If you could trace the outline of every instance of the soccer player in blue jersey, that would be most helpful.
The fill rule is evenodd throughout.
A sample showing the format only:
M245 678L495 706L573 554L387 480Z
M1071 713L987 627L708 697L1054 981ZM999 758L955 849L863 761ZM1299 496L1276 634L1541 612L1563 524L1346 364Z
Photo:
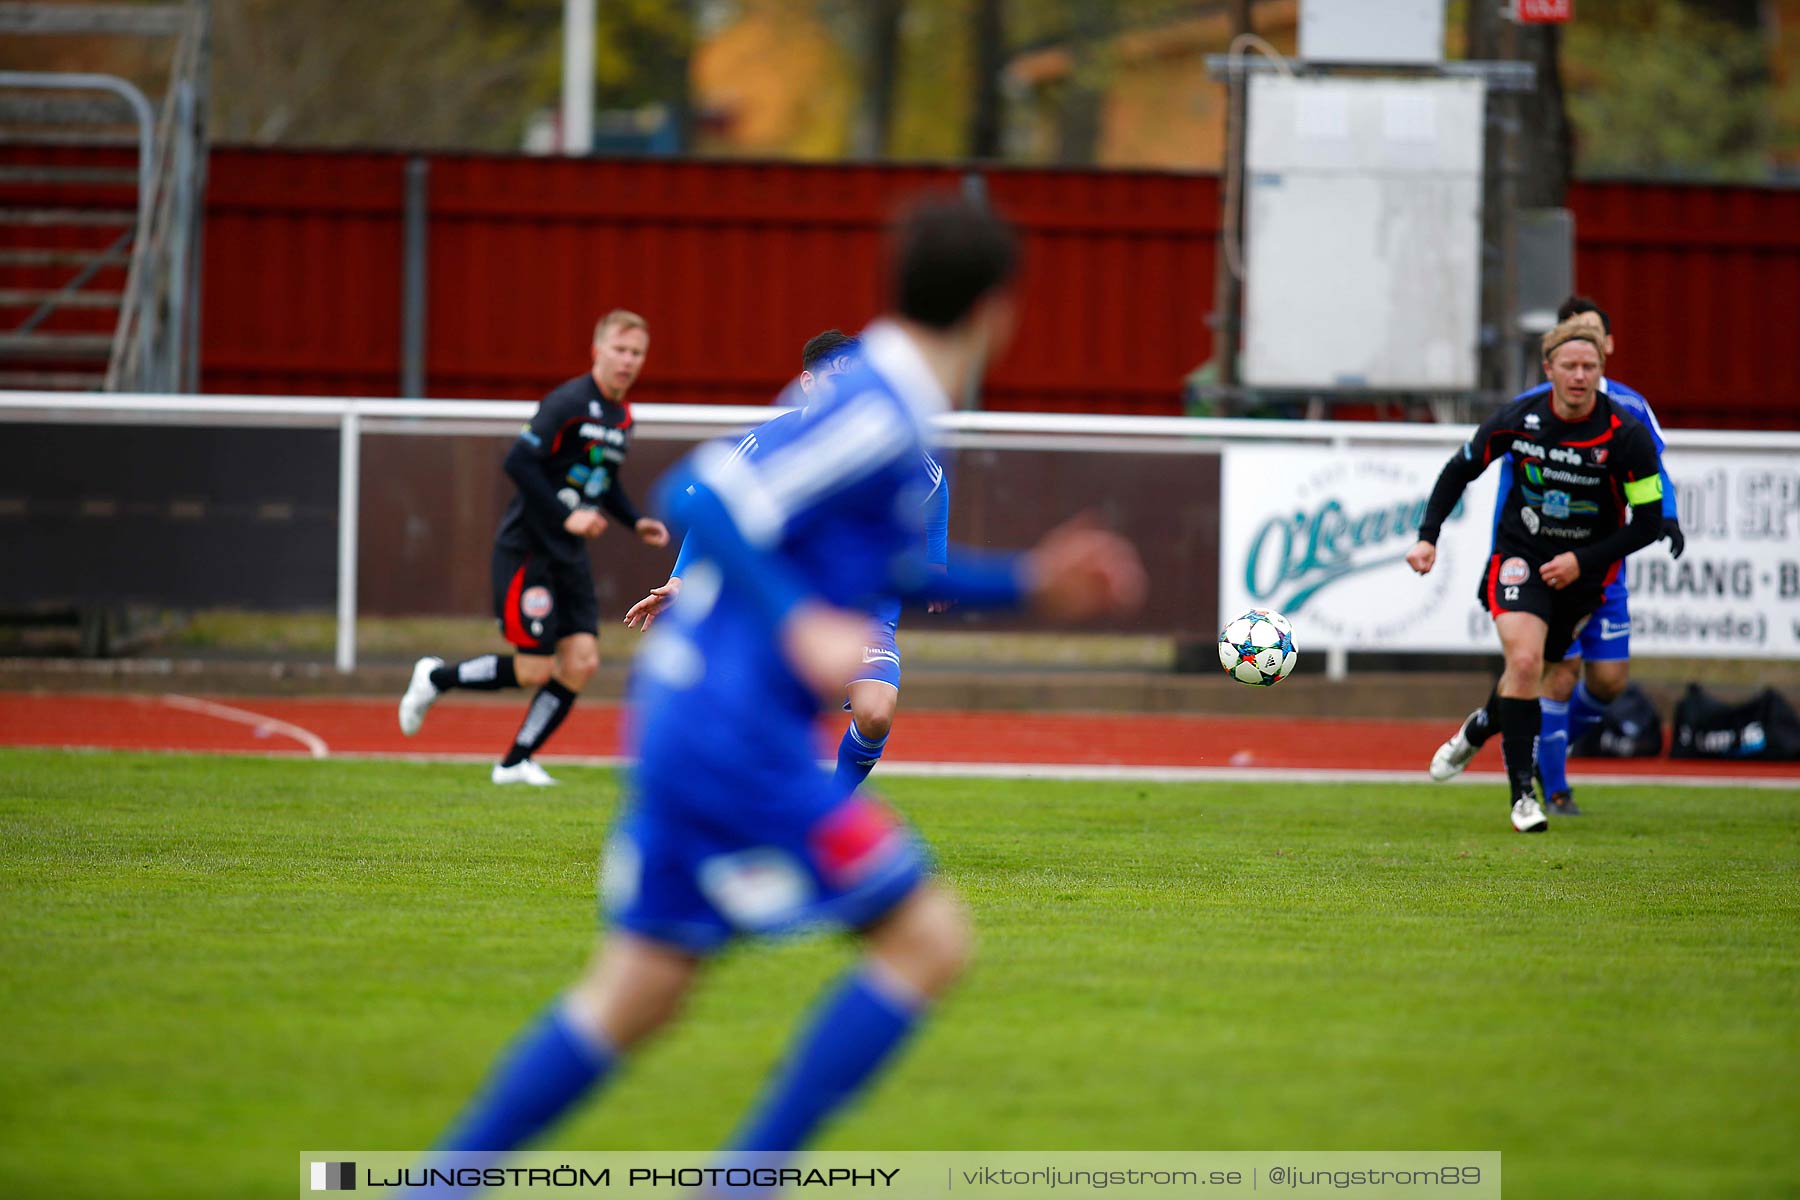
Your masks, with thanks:
M897 709L901 671L897 629L901 605L896 597L884 597L875 605L874 639L863 649L861 666L846 688L845 708L852 716L838 748L835 780L847 792L862 784L883 754ZM812 337L803 348L800 387L807 402L823 398L828 381L853 366L861 342L833 328ZM925 491L927 559L932 569L943 570L946 564L950 481L928 450L919 456ZM658 615L678 596L682 577L693 557L685 541L668 580L630 608L624 624L648 631ZM786 423L805 419L808 408L793 409L745 435L735 446L734 456L756 456L766 438ZM942 611L951 602L941 599L929 602L930 611Z
M928 570L919 457L931 445L934 419L1009 339L1015 320L1016 239L1004 221L960 198L919 205L898 225L890 270L892 313L865 330L860 358L809 416L771 429L754 457L709 443L673 470L657 491L666 514L692 544L681 600L646 638L631 689L634 770L626 806L608 842L601 879L609 930L585 974L524 1031L438 1146L480 1160L525 1144L611 1076L624 1056L672 1018L711 957L736 937L835 926L856 932L865 953L821 1002L730 1143L731 1152L792 1152L869 1085L967 963L972 933L961 905L933 873L921 842L892 812L862 792L847 793L814 761L813 722L856 672L869 637L869 606L876 596L953 596L966 605L1028 605L1055 618L1079 619L1132 607L1143 594L1142 565L1128 543L1078 522L1060 527L1023 555L983 555L951 547L944 573Z
M1606 589L1601 603L1561 660L1547 665L1540 698L1541 724L1537 752L1538 771L1548 809L1552 815L1580 815L1567 779L1567 748L1600 720L1605 707L1622 692L1628 680L1630 623L1627 577L1622 570ZM1483 709L1434 754L1430 774L1437 780L1451 779L1468 764L1490 733ZM1664 450L1662 431L1645 396L1625 384L1603 375L1598 388L1616 408L1636 418L1649 432L1660 463ZM1590 329L1600 337L1603 355L1612 356L1614 344L1609 315L1588 297L1571 296L1558 310L1558 321ZM1662 518L1659 537L1668 542L1672 557L1679 559L1686 542L1679 524L1676 492L1666 470L1662 468ZM1496 535L1511 486L1513 467L1509 458L1503 459L1494 518ZM1552 386L1548 381L1516 397L1514 403L1547 394Z

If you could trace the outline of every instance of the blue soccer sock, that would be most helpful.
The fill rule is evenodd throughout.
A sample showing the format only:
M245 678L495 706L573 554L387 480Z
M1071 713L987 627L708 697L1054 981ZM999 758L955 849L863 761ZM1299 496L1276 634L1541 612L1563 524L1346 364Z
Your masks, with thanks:
M888 738L885 734L881 739L871 739L862 733L853 717L840 743L834 781L846 793L854 790L865 780L881 757Z
M921 1001L903 992L904 985L878 978L867 964L855 970L819 1008L731 1144L734 1150L753 1152L792 1152L802 1147L825 1119L870 1083L917 1023Z
M482 1090L439 1142L438 1149L448 1151L513 1151L542 1132L610 1072L616 1053L575 1028L559 1001L516 1040L495 1066Z
M1546 797L1570 791L1566 773L1566 762L1570 739L1569 702L1540 697L1541 726L1537 748L1538 770Z
M1571 743L1577 741L1594 726L1600 722L1608 705L1600 701L1590 693L1584 680L1579 680L1568 703L1569 726L1568 735Z

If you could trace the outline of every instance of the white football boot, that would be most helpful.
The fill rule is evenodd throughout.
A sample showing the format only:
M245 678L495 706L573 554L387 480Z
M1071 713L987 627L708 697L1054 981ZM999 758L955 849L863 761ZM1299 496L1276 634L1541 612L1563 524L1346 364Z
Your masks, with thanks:
M530 759L526 759L512 766L505 766L497 763L492 769L491 781L496 784L513 784L522 783L534 786L549 786L556 785L558 781L552 777L540 766Z
M409 685L401 699L398 710L400 727L403 734L409 737L417 734L429 709L441 693L431 682L430 676L433 671L445 665L441 658L428 656L417 660Z
M1549 823L1547 817L1535 796L1527 795L1518 798L1511 807L1511 819L1514 830L1523 833L1534 833L1546 831Z
M1449 740L1443 743L1433 755L1429 768L1429 776L1436 781L1447 781L1463 771L1479 750L1468 738L1466 734L1469 724L1479 716L1482 710L1477 710L1468 716Z

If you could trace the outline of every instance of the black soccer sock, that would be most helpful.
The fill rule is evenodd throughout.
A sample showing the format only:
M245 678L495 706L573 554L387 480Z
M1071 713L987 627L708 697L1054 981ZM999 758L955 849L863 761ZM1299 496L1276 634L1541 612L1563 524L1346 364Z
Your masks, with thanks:
M1509 781L1510 800L1535 795L1536 742L1540 731L1541 711L1537 700L1499 696L1497 703L1504 761Z
M1500 702L1496 683L1483 708L1474 719L1467 722L1464 729L1465 736L1472 746L1479 748L1497 732L1501 729L1497 706Z
M576 693L552 677L535 695L513 745L501 762L501 766L513 766L535 754L562 723L576 699Z
M431 682L440 692L460 688L471 690L497 690L518 687L514 657L510 655L503 656L490 654L467 660L454 665L441 666L430 673Z

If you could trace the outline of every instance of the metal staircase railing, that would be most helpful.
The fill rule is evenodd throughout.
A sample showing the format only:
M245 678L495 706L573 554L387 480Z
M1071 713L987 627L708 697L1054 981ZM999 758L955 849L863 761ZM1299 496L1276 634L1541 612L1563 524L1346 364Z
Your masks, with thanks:
M0 378L0 386L175 392L197 390L200 234L206 169L206 93L209 14L207 0L154 4L0 3L0 34L172 39L166 79L154 105L133 82L99 73L0 72L0 315ZM136 148L136 170L119 165L115 149Z

